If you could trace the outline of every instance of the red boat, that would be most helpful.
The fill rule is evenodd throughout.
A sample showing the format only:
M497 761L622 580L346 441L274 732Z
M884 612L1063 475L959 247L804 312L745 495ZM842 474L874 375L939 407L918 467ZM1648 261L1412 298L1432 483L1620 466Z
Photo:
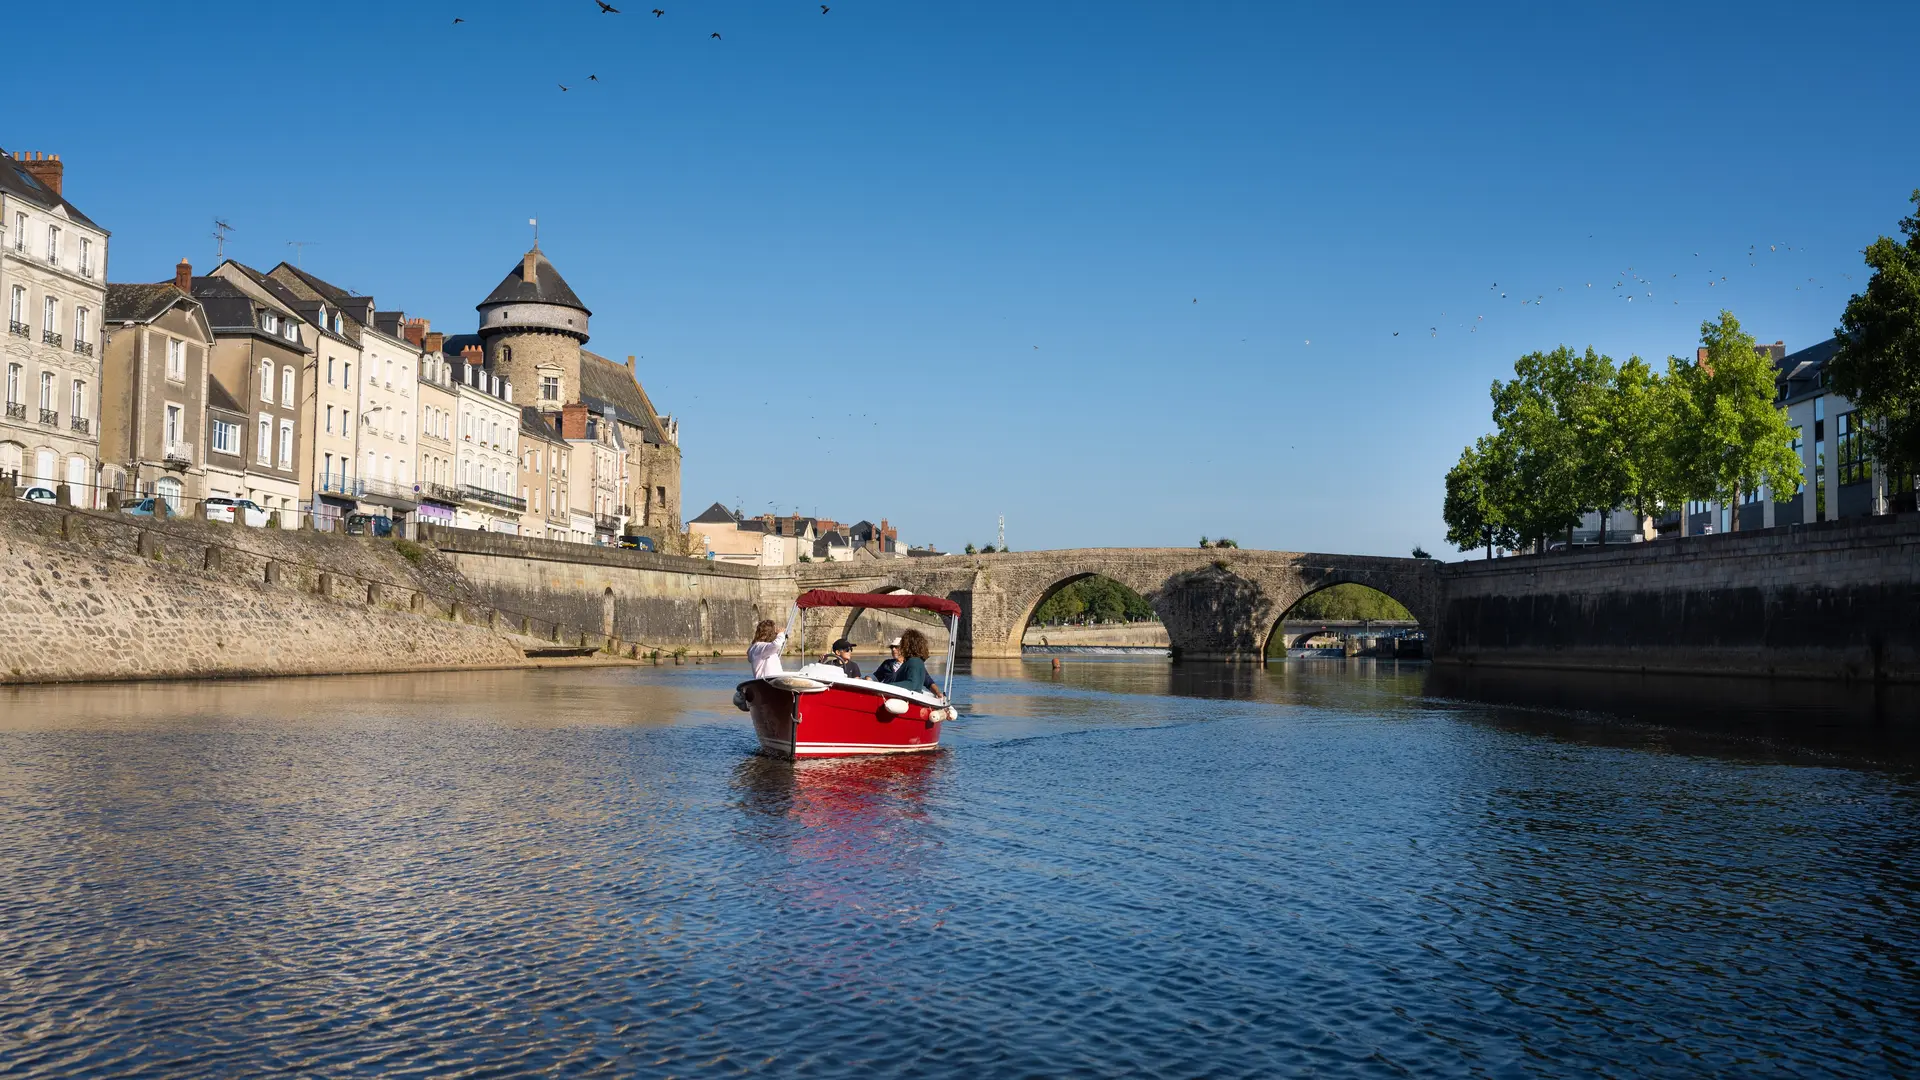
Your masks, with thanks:
M848 676L836 665L813 663L798 670L748 680L738 685L735 703L751 715L760 746L769 755L790 759L921 752L937 750L941 725L956 715L947 697ZM940 675L950 681L961 608L951 600L926 595L845 593L814 589L799 596L788 626L800 628L799 640L805 648L804 613L815 608L921 610L943 617L948 628L948 648Z

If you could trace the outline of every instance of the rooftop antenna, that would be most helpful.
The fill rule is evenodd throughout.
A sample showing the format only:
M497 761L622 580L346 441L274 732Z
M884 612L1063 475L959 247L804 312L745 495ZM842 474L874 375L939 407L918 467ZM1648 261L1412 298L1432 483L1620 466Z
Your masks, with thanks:
M232 231L232 226L223 220L216 218L213 223L214 230L213 235L217 242L216 261L224 261L224 245L226 234Z
M305 241L288 241L286 245L296 247L296 268L302 267L304 251L304 247L317 244L319 242Z
M998 542L997 546L999 550L1004 551L1006 547L1005 534L1005 523L1004 514L998 516Z

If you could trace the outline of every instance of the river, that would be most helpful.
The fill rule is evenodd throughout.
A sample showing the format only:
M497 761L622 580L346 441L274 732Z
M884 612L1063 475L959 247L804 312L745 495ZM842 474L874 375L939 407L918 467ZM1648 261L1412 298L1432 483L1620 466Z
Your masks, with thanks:
M1822 685L1447 674L1418 665L1312 662L1239 669L1077 658L985 665L957 685L964 711L939 755L794 766L754 757L748 723L728 704L734 665L0 690L0 1075L30 1077L663 1075L922 1076L1480 1076L1899 1075L1920 1071L1920 773L1911 696Z

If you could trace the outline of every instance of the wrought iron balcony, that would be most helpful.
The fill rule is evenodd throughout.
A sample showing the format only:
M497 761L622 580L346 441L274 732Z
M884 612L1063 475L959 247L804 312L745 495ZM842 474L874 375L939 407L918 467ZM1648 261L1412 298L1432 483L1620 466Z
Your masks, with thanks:
M607 515L595 514L595 522L598 529L616 533L620 527L620 520L616 517Z
M56 409L40 408L40 423L44 425L53 426L57 427L58 421L58 414Z
M27 407L22 402L6 402L6 417L11 420L25 421L27 417Z
M50 330L43 330L42 335L42 339L43 343L56 347L60 347L63 343L63 335Z
M433 482L422 481L419 485L420 491L423 497L451 505L457 504L465 497L463 492L458 488Z
M70 424L71 430L82 434L86 434L90 433L90 421L87 417L75 416L70 418Z
M360 482L345 474L323 471L319 479L319 488L324 493L337 494L358 497L362 492Z
M84 341L76 340L73 345L73 350L78 354L90 357L94 355L94 347L92 343Z
M522 498L488 490L468 483L463 488L464 493L463 498L468 501L484 503L516 512L525 512L527 502Z
M31 339L31 330L28 324L15 320L10 320L9 330L15 336Z

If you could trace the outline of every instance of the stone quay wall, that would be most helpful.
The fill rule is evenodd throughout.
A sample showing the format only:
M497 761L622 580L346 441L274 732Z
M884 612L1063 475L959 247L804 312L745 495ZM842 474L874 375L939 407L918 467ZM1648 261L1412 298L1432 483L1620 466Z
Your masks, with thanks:
M1903 514L1651 542L1568 554L1453 563L1443 567L1441 616L1435 629L1434 660L1444 663L1643 672L1920 681L1920 514Z
M581 627L639 645L644 651L685 649L699 654L743 655L760 617L783 621L798 589L786 568L769 568L467 530L422 526L421 541L432 545L469 586L476 603L498 606L564 625Z
M468 605L463 582L428 551L409 561L392 542L187 521L135 518L115 513L74 511L0 499L0 683L361 673L511 666L527 663L520 643L476 620L489 617Z

